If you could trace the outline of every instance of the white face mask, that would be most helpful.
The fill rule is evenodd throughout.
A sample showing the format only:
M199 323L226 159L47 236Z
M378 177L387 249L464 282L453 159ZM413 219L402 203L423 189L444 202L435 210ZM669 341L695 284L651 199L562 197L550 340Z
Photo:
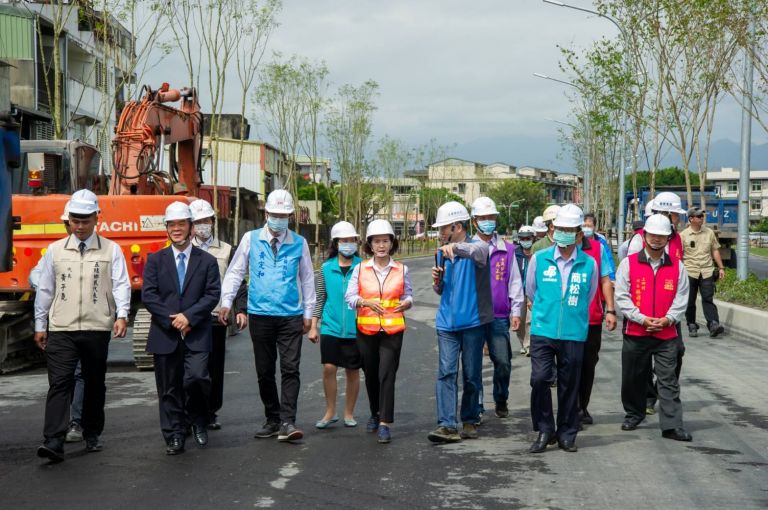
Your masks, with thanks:
M210 238L212 234L212 230L213 224L198 224L194 226L195 234L197 237L203 240L206 240Z

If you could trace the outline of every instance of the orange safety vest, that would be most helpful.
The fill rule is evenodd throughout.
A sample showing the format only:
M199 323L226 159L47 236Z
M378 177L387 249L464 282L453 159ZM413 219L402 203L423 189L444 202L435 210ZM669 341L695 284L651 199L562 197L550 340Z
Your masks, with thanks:
M365 263L360 264L358 283L359 296L365 300L378 301L385 310L384 314L380 315L367 307L360 307L357 312L357 327L360 332L366 335L375 335L382 330L389 335L405 331L405 321L403 312L396 313L391 311L400 304L400 297L403 293L405 285L404 272L404 267L402 263L397 262L390 269L382 285L380 284L373 267Z

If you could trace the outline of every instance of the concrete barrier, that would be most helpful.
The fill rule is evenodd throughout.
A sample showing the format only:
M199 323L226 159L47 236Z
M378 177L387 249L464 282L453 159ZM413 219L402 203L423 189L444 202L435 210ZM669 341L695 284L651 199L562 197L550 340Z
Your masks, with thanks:
M714 302L718 309L720 322L725 328L725 336L737 341L744 341L762 347L768 347L768 311L756 309L715 299ZM706 321L703 314L703 310L700 295L697 301L697 321L701 327L700 332L706 335Z

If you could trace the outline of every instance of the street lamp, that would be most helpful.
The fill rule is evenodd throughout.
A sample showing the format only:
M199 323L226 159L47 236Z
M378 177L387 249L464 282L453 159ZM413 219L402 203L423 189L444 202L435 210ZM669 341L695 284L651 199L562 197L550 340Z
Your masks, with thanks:
M626 148L626 124L623 134L622 132L621 160L619 167L619 201L617 237L617 243L620 247L624 240L625 206L625 170L624 163ZM556 0L541 0L545 3L560 7L563 7L595 15L609 21L615 25L621 34L624 41L625 52L629 46L628 42L629 40L625 31L618 21L611 17L597 11L564 3ZM626 113L626 94L624 94L624 110Z

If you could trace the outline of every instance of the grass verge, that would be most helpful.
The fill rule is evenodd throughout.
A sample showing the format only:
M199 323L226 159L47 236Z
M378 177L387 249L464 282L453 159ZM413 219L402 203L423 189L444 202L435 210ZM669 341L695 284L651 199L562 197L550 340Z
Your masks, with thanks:
M716 292L715 297L720 300L763 310L768 310L768 279L759 279L754 274L750 273L747 279L741 282L737 278L735 269L726 269L726 275L725 279L717 282Z

